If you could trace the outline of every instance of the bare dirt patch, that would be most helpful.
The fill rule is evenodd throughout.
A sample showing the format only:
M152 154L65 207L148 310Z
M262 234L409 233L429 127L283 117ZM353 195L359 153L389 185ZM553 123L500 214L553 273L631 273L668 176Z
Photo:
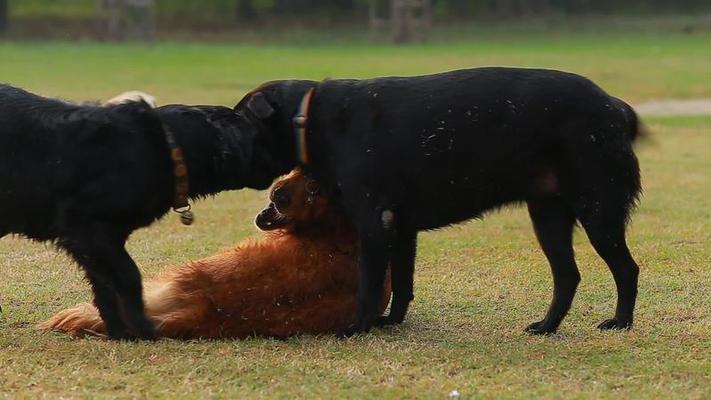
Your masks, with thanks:
M673 99L655 100L648 101L634 106L635 110L641 115L654 116L676 116L699 115L711 115L711 98L706 99L697 99L677 100Z

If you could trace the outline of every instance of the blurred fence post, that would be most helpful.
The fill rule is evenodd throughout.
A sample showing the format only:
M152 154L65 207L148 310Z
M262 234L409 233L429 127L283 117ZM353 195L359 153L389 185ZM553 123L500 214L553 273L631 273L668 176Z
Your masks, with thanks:
M252 1L253 0L238 0L235 8L236 16L236 21L254 21L257 15L256 10Z
M107 19L106 22L106 34L108 39L113 40L118 40L121 38L120 25L120 21L121 17L119 0L97 0L99 10L106 12Z
M129 18L132 19L132 24L135 34L133 35L144 41L149 41L155 39L155 17L154 12L155 4L155 0L124 0L126 4L126 12L129 14Z
M432 20L433 14L430 0L391 0L391 13L390 18L392 38L395 43L404 43L416 40L425 41L432 26Z
M420 40L424 41L428 38L431 30L433 26L433 9L431 0L420 0L420 11L421 15L419 19L419 31L421 36Z
M369 0L368 6L369 6L368 14L369 16L369 26L371 33L376 33L386 28L388 24L388 18L381 16L381 10L380 5L381 3L377 0Z
M405 6L406 0L391 0L390 17L390 25L392 38L395 43L401 43L408 42L410 38L409 26L407 24L407 15L406 17L407 10Z
M432 27L433 14L431 0L369 0L368 5L369 25L371 32L375 33L380 31L389 30L392 40L396 43L405 43L415 41L413 40L425 41L429 35Z
M136 38L147 41L153 40L155 36L155 21L154 10L155 4L154 0L97 0L99 9L105 10L107 15L106 26L107 37L112 40L120 40L128 38Z
M0 0L0 34L2 34L7 30L8 26L8 1L6 0Z

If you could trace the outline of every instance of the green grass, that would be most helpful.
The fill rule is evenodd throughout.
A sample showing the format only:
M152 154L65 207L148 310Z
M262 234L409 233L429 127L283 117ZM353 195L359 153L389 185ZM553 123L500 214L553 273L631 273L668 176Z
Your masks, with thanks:
M201 102L233 105L245 92L263 81L293 77L319 79L330 77L370 77L378 75L411 75L451 69L488 65L507 65L556 68L578 72L595 80L611 93L633 102L655 98L678 98L711 97L709 74L711 70L711 32L697 35L637 33L623 35L616 33L547 34L484 36L446 43L400 47L357 41L345 48L334 38L323 38L314 45L310 39L301 41L298 34L291 39L296 44L274 45L244 45L181 43L169 42L156 45L76 43L51 42L45 43L10 42L0 43L0 80L50 95L61 96L77 100L106 98L121 90L138 88L155 94L161 102Z
M711 193L711 117L648 118L654 139L638 147L646 193L630 227L630 247L642 267L636 326L632 332L598 332L593 325L612 315L615 302L613 278L580 232L576 237L576 250L583 279L574 306L557 335L544 338L525 335L522 328L543 315L552 292L548 267L536 243L525 210L509 208L477 221L421 236L416 279L416 298L405 325L348 340L338 340L328 336L273 340L114 343L95 340L72 340L61 335L36 331L32 326L62 308L90 298L89 288L72 262L49 246L11 237L0 239L0 303L5 311L0 318L0 397L136 397L389 398L444 398L455 388L466 398L711 398L711 215L707 203ZM333 45L295 46L160 43L152 46L51 43L0 43L0 80L47 94L76 100L105 98L126 89L141 89L156 94L161 102L235 103L243 93L264 80L279 78L365 77L392 74L406 75L495 63L568 69L591 77L612 93L633 101L671 97L711 97L711 69L710 36L631 34L609 42L611 36L583 34L571 37L517 37L400 48L359 45L343 48ZM241 191L227 193L196 204L197 225L183 228L173 215L133 235L128 248L147 277L162 267L204 257L256 233L250 221L265 202L265 192Z

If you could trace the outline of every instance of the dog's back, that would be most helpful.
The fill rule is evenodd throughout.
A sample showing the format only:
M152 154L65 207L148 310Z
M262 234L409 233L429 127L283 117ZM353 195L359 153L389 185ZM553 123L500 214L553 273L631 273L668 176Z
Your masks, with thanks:
M72 218L68 213L78 212L81 207L87 208L81 213L101 213L103 208L113 208L115 199L108 198L114 191L102 192L102 188L127 186L136 181L129 178L133 174L152 175L140 170L150 171L158 148L167 155L160 123L147 104L138 102L106 107L73 104L53 99L44 98L14 87L2 85L0 89L0 168L4 172L0 176L0 205L6 212L0 223L0 232L20 233L39 240L55 239L63 234L65 218ZM153 169L164 172L160 165L153 165ZM121 209L132 206L126 203Z
M430 229L462 221L507 203L520 202L539 195L537 183L552 169L560 184L582 179L570 175L584 157L591 165L599 154L605 154L615 160L632 157L631 142L638 129L634 113L626 104L610 96L588 79L578 75L559 71L492 67L464 70L414 77L393 77L364 80L327 80L318 87L311 124L316 132L323 126L335 133L311 134L314 172L338 171L345 165L359 165L367 182L348 182L343 185L364 186L398 206L400 214L417 229ZM639 191L639 182L630 177L628 194L632 199ZM335 111L339 107L348 110L349 119ZM333 176L321 178L332 184ZM591 142L594 135L600 136L597 143ZM634 170L634 164L619 167Z

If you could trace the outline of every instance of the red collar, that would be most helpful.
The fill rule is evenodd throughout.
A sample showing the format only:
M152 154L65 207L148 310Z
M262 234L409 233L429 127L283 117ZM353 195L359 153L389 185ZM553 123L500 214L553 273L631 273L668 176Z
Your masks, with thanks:
M300 163L306 166L310 161L306 138L308 127L309 110L310 110L312 101L316 88L314 87L307 92L302 99L297 113L293 120L295 133L297 156Z

